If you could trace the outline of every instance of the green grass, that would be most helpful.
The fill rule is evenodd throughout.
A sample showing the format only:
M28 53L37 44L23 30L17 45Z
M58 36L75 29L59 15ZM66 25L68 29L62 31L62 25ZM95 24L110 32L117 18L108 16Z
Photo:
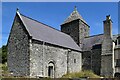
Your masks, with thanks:
M10 73L8 71L7 63L3 63L5 64L0 64L0 68L2 69L2 76L0 78L9 77L10 77Z
M2 79L2 72L1 74L2 70L2 64L0 62L0 80Z
M4 71L8 71L7 63L3 64L2 65L2 70Z
M94 78L99 78L101 77L97 75L92 72L92 71L85 70L83 71L78 72L70 73L63 75L63 78L81 78L85 77Z

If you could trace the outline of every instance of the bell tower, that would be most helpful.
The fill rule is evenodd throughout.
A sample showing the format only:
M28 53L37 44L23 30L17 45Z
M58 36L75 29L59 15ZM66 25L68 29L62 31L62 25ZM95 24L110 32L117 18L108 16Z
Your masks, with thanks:
M77 10L76 5L73 11L70 15L64 22L61 26L61 31L71 36L76 43L77 44L81 47L83 46L81 46L83 39L84 41L84 38L89 36L89 26L82 17Z

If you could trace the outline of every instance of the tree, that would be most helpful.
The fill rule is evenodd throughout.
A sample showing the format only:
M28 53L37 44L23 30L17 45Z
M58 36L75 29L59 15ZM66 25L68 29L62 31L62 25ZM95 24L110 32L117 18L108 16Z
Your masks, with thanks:
M3 63L7 62L7 46L5 45L3 45L1 49L0 47L0 56L2 56L2 63L5 64Z

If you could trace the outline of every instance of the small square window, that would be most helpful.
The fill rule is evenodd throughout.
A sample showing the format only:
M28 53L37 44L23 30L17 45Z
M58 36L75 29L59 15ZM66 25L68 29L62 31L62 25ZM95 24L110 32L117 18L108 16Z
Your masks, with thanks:
M115 42L115 45L117 45L117 39Z
M118 41L118 46L120 43L120 35L117 39Z
M120 44L120 39L118 39L118 44Z
M74 59L74 63L76 63L76 59Z
M116 62L116 67L120 67L120 59L117 59Z

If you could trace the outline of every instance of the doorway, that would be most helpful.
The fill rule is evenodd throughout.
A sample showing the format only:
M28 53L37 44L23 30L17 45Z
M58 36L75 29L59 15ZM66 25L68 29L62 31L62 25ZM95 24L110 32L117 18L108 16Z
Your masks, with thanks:
M48 75L50 78L54 78L54 66L53 62L50 62L48 65Z
M48 76L52 78L53 76L53 66L49 66L48 69Z

